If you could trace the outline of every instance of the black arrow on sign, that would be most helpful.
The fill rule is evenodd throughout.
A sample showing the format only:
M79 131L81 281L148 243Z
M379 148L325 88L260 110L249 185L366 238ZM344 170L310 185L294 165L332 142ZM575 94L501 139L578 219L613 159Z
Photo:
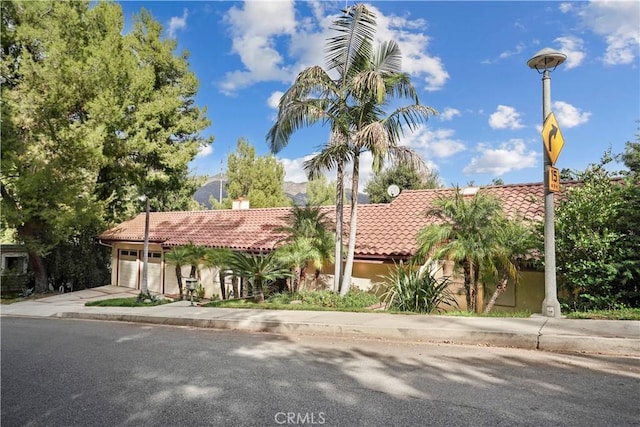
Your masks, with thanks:
M552 140L556 135L558 131L558 128L553 124L551 124L552 129L551 130L549 133L548 137L549 145L549 152L552 152Z

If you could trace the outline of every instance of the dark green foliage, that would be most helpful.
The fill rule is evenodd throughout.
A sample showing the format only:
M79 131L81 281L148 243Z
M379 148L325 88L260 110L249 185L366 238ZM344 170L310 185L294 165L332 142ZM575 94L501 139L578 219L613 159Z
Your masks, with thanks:
M94 237L101 231L96 226L83 228L79 233L68 240L57 245L45 259L45 263L49 276L49 282L56 290L61 286L65 286L66 291L102 286L110 283L111 279L110 263L111 259L111 250L97 241Z
M355 289L351 289L344 297L330 291L302 291L295 294L277 294L268 299L270 303L279 304L288 304L292 301L299 301L301 306L309 306L340 309L365 309L379 302L378 298L373 294Z
M227 261L229 269L237 276L248 280L251 286L254 300L259 303L264 302L264 290L272 283L280 279L291 277L290 269L274 258L273 252L266 255L262 254L252 255L239 252L234 252Z
M421 263L426 261L430 258L438 260L452 260L463 270L464 278L464 286L466 294L467 310L476 311L479 280L482 271L489 265L495 262L496 256L504 256L498 236L503 220L502 208L499 200L479 192L472 198L466 200L459 188L456 188L453 197L441 197L433 202L433 207L426 213L431 223L419 231L417 238L418 248L415 256L416 262Z
M172 302L171 300L163 299L157 299L147 298L144 294L141 298L140 294L138 297L116 298L94 301L87 302L85 306L117 307L140 307L155 306L164 304ZM144 302L145 299L150 299L150 302Z
M414 190L440 187L437 173L430 171L421 175L416 168L410 164L402 164L394 165L378 173L374 173L373 177L366 186L365 191L368 194L370 203L390 203L393 199L387 192L388 187L393 184L398 186L402 190Z
M605 166L610 160L611 156L606 156L600 164L592 165L579 175L583 185L567 189L565 196L556 211L556 248L559 286L567 292L568 297L563 306L570 310L609 309L640 306L640 194L637 179L633 172L625 179L612 180L615 174L606 170Z
M226 176L228 180L226 189L228 197L223 200L222 207L231 208L233 200L243 198L249 201L251 208L281 207L290 205L290 201L284 193L284 178L285 174L283 165L272 155L256 156L255 149L246 139L240 138L237 142L236 152L232 153L228 156Z
M78 268L78 261L66 254L87 237L86 231L89 226L97 233L112 224L131 217L143 209L137 197L144 194L150 197L152 208L163 210L193 208L192 194L197 185L189 175L188 164L195 157L198 147L212 142L199 134L209 123L204 111L194 104L198 81L190 70L186 53L175 55L176 41L162 37L162 26L144 11L134 18L130 32L124 33L125 23L121 8L117 3L80 1L68 2L51 1L23 2L2 1L2 112L1 116L2 162L0 169L0 187L3 225L17 229L17 238L28 249L38 291L46 290L48 279L47 267L55 269L53 281L81 278L80 267L95 278L104 272L94 270L93 260Z
M389 308L401 311L424 313L441 312L447 307L458 307L457 303L449 287L449 277L436 278L428 268L423 268L413 263L407 264L396 264L395 268L384 278L387 289L382 298Z

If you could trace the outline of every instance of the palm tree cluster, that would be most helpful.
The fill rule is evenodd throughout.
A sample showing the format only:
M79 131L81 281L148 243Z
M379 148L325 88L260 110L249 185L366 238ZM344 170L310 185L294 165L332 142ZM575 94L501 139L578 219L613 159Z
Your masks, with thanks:
M532 228L522 221L509 220L505 216L500 202L495 198L478 192L471 198L467 199L456 186L453 198L442 197L434 201L432 208L427 211L427 216L432 220L430 225L423 228L418 235L418 249L415 258L421 262L432 260L450 260L463 270L467 308L470 312L479 308L478 287L481 280L485 283L493 282L497 285L496 290L485 310L487 312L491 309L498 296L505 291L509 278L517 280L516 259L528 256L536 245Z
M271 151L277 153L287 145L293 133L299 129L319 122L330 127L330 135L327 144L303 166L311 180L326 170L336 169L336 222L334 290L344 296L349 290L356 244L358 192L360 157L366 150L372 154L374 171L378 171L386 160L412 163L422 170L424 163L415 152L399 144L405 126L412 131L436 112L432 108L421 105L408 75L401 71L401 53L396 41L386 41L375 47L376 17L365 5L357 4L345 9L342 16L335 21L332 28L336 34L326 41L326 69L316 65L303 70L280 100L277 121L266 135ZM343 226L344 170L347 163L352 163L351 203L347 259L343 270ZM413 104L401 107L387 114L385 108L395 99L409 99Z
M187 245L175 247L165 254L165 261L174 265L180 295L183 296L182 266L191 265L190 278L202 279L200 268L218 268L220 275L220 290L223 300L227 297L224 277L228 273L232 274L233 293L236 298L240 296L237 287L237 278L245 279L256 302L264 302L264 288L280 279L291 278L290 292L297 292L307 264L311 263L318 271L327 262L333 262L331 250L333 246L333 236L329 230L331 225L326 216L319 207L307 206L294 206L285 220L286 224L275 231L285 232L286 236L281 242L281 246L275 251L267 254L254 254L224 249L215 249L197 245L191 242Z

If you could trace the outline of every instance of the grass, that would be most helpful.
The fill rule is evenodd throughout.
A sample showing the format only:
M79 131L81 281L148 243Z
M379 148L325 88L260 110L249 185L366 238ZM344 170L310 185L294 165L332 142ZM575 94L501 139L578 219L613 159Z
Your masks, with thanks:
M0 304L5 305L11 304L24 301L35 300L55 295L58 294L50 293L40 293L36 294L33 294L27 297L20 297L15 294L11 295L5 295L0 298Z
M482 313L476 313L465 311L459 310L461 311L450 311L441 314L446 316L469 317L485 317L508 318L526 318L530 317L532 313L528 311L506 312L502 312L498 311L492 312L486 314Z
M139 301L137 297L130 297L126 298L116 298L94 301L87 302L85 306L115 307L142 307L155 306L165 304L171 302L170 300L158 300L150 302L143 302Z
M288 310L317 311L334 311L357 312L372 312L373 310L366 308L331 307L306 304L291 304L265 301L264 303L259 304L249 300L221 300L213 301L205 305L207 307L227 308L246 309Z
M572 319L582 319L615 320L640 320L640 308L623 308L625 309L609 310L595 310L583 312L572 312L567 314L567 318Z

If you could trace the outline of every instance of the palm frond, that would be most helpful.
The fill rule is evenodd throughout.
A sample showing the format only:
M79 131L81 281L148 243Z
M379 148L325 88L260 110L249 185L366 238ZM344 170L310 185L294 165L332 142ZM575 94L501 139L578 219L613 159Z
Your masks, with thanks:
M337 144L323 147L322 151L303 163L303 167L306 172L309 180L318 178L323 171L337 168L339 164L351 161L353 158L353 149L347 144Z
M347 80L355 64L361 64L370 58L372 51L371 42L374 38L376 25L375 15L363 4L357 4L344 10L343 15L333 23L332 30L336 31L337 35L328 39L326 47L326 61L328 70L337 70L340 75L343 82Z
M396 74L401 72L402 68L402 56L401 51L396 41L391 40L380 43L373 56L372 63L373 69L382 74Z

